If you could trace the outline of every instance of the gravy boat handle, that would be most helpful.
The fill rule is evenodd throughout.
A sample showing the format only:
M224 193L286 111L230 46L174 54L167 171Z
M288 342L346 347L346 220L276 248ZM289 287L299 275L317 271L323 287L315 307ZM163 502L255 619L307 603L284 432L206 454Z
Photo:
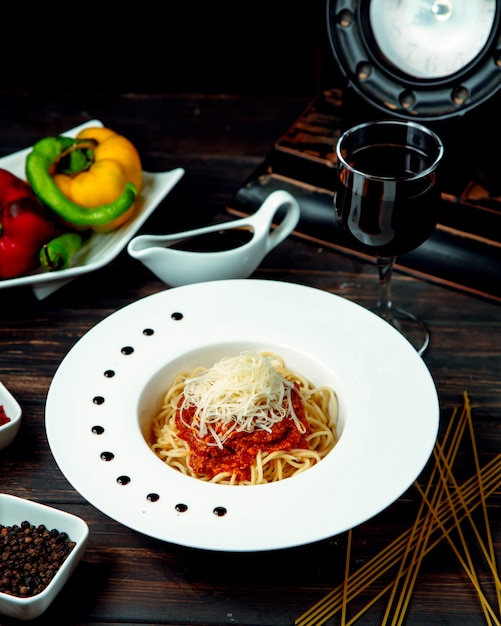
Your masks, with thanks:
M275 247L287 237L295 229L300 217L300 208L295 198L289 193L283 190L276 190L268 196L254 215L247 219L247 223L251 225L257 233L261 229L270 229L274 218L279 209L285 207L286 213L276 228L269 233L266 242L266 253Z
M277 190L270 194L255 213L251 216L190 230L164 235L151 235L145 234L134 237L127 246L128 254L137 259L141 259L153 247L167 247L185 239L223 230L247 227L251 227L254 232L254 236L261 234L263 230L269 230L277 212L282 206L286 205L286 213L280 224L267 236L265 249L267 253L289 235L298 223L300 215L299 205L292 195L282 190Z

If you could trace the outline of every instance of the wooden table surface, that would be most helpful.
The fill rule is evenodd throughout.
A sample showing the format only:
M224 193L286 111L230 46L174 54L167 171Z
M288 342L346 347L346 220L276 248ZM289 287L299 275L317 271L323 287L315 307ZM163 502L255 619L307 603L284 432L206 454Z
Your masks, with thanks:
M44 410L47 391L58 364L83 334L105 317L133 301L166 288L154 275L124 252L106 267L82 276L40 302L27 288L0 290L0 379L21 403L25 417L15 442L0 454L1 491L61 508L84 518L91 528L88 548L74 575L46 612L33 624L128 624L289 626L344 579L347 535L289 549L258 553L215 553L163 543L118 524L87 502L64 478L49 449L44 426ZM42 136L59 133L94 117L130 138L138 147L146 170L159 171L184 167L186 175L142 229L171 232L229 218L225 208L232 195L265 157L272 145L309 103L301 99L175 96L34 96L0 93L0 155L29 146ZM456 407L463 407L463 393L468 392L481 465L493 459L501 448L501 312L500 305L397 273L394 280L394 298L427 320L432 332L431 346L424 359L436 383L441 407L441 433ZM299 283L337 294L368 307L374 303L377 293L375 266L292 236L267 256L254 277ZM475 588L447 541L442 541L422 561L405 621L406 625L476 626L487 623ZM410 525L415 511L416 491L413 486L397 502L353 531L351 570L361 567ZM486 501L495 550L501 547L501 495L498 488ZM492 575L480 562L477 569L487 596L499 620ZM384 597L359 619L359 624L380 625L386 602ZM465 452L459 461L465 473L473 472L472 455ZM362 595L348 610L348 618L362 602ZM0 625L9 626L17 622L0 616ZM339 612L327 624L341 624Z

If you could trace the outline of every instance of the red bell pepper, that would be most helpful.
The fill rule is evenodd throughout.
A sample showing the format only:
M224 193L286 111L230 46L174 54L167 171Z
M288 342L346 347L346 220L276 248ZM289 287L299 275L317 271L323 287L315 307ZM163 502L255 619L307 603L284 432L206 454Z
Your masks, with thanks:
M40 265L39 256L41 247L58 234L59 230L55 221L49 210L40 201L27 183L6 170L0 168L0 278L5 279L17 277L36 269Z

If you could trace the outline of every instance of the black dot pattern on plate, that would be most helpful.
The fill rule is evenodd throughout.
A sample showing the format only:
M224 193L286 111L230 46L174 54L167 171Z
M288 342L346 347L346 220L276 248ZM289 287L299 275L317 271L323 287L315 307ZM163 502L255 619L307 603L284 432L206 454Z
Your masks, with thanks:
M224 507L220 506L213 508L213 513L218 517L224 517L227 513L227 509Z
M116 478L116 483L122 486L127 486L132 480L130 476L126 475L121 475ZM211 511L217 517L223 517L227 515L228 511L226 507L218 506ZM104 451L100 453L100 457L103 461L108 462L113 461L115 457L114 453L110 451ZM179 502L174 505L174 510L179 513L186 513L189 507L186 503ZM146 500L152 503L157 503L160 499L160 495L155 492L149 492L146 496ZM103 426L97 424L91 427L92 434L97 435L101 435L106 431ZM134 353L134 347L130 345L125 345L120 350L123 355L127 356ZM101 405L105 403L105 399L102 395L97 395L92 398L92 402L96 405ZM183 313L176 311L171 314L171 319L175 321L181 321L184 317ZM116 371L112 369L108 369L103 372L104 378L112 378L116 376ZM148 327L142 330L142 334L149 337L155 334L155 330Z

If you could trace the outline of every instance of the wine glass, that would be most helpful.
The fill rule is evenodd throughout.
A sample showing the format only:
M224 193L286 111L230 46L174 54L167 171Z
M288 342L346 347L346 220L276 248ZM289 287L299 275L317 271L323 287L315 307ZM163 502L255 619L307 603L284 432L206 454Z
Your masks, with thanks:
M377 120L359 124L345 131L337 142L338 178L334 202L335 214L343 235L352 247L377 257L380 286L379 301L375 312L399 330L414 346L419 354L423 354L429 345L429 332L425 324L412 313L393 307L391 297L391 279L396 256L412 251L428 239L436 227L440 192L436 182L437 168L443 157L444 148L439 136L424 126L413 121Z

